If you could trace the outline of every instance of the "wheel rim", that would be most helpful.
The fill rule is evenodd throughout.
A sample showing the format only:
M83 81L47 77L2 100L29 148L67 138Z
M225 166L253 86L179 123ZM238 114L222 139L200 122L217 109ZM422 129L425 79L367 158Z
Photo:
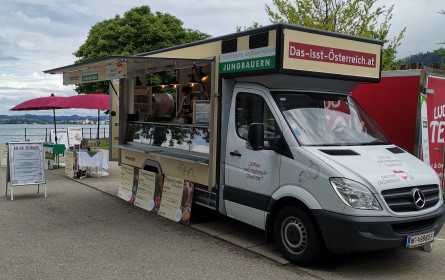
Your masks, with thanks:
M308 236L307 238L307 233L306 229L304 225L298 218L294 217L288 217L283 221L282 226L282 239L284 242L284 244L288 249L290 251L298 254L303 252L307 246Z

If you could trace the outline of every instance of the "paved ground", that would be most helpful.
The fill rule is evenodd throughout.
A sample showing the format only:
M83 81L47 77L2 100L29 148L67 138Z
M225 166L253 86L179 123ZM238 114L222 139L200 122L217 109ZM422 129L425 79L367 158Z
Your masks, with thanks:
M433 252L427 253L419 249L397 249L374 253L343 255L327 255L323 262L308 268L293 266L282 259L273 245L264 244L261 231L219 216L214 216L197 208L192 211L192 225L188 227L180 225L131 205L116 197L120 177L119 168L115 162L110 162L109 176L100 178L87 177L81 180L71 180L63 175L63 168L46 171L48 197L44 198L43 192L36 194L36 186L21 186L14 189L14 201L0 194L0 279L198 279L409 279L442 279L445 272L445 235L442 231L434 243ZM0 185L5 192L5 167L0 170Z

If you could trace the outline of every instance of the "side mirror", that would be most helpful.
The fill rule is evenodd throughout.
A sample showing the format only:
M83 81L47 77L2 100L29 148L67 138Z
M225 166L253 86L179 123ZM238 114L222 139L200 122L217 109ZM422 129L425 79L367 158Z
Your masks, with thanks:
M248 140L253 150L260 150L263 148L264 140L264 128L262 123L252 123L249 125L248 136Z

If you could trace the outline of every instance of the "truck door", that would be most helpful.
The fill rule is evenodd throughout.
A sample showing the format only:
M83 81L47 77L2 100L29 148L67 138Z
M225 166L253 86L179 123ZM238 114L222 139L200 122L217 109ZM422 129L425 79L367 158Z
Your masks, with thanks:
M259 90L249 89L235 89L230 111L227 138L225 172L225 180L226 184L224 193L225 205L228 216L232 217L263 229L265 225L265 213L268 201L272 193L279 185L280 155L272 150L263 150L255 151L250 148L247 139L248 130L251 123L263 123L265 137L270 137L276 135L280 130L273 110L271 110L270 101L265 93Z
M437 173L441 180L442 188L443 186L444 178L443 174L444 166L445 130L445 80L443 77L433 76L427 76L427 87L432 93L427 95L427 115L429 126L428 125L429 151L429 157L430 165Z

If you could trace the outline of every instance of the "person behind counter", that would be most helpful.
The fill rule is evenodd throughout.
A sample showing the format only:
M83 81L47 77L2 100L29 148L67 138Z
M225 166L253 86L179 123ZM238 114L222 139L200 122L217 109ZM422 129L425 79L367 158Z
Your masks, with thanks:
M184 120L184 123L189 124L193 123L193 101L194 97L192 95L192 88L188 86L183 86L182 88L182 92L184 96L181 102L181 105L177 114L175 118L176 122L181 116Z

